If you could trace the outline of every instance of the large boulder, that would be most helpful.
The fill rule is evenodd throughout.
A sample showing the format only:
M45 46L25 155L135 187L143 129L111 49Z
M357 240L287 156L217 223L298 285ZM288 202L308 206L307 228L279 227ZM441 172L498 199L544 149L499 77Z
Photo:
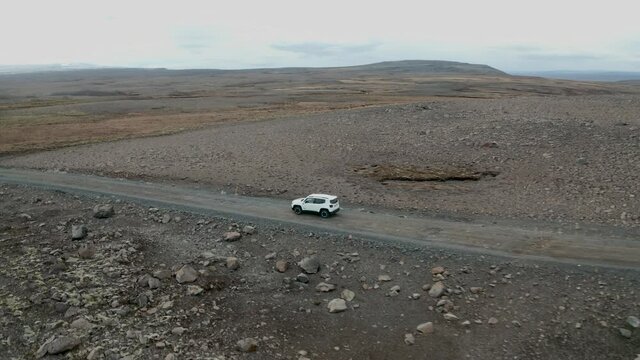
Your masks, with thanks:
M113 205L109 204L104 204L106 205L96 205L93 210L93 216L96 218L108 218L114 215L115 213Z
M176 279L180 284L184 283L193 282L197 280L199 274L198 273L192 266L188 265L183 265L176 273Z
M317 258L313 257L304 257L299 263L298 261L298 265L305 273L310 274L314 274L318 272L321 266L320 262Z
M86 226L87 225L82 224L80 225L72 225L71 234L72 240L79 240L85 238L87 235L88 230Z

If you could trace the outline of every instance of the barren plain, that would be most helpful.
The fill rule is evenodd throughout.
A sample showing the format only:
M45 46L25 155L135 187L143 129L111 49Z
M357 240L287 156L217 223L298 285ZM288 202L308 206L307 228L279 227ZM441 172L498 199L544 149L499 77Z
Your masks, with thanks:
M510 76L487 66L442 62L409 61L330 69L194 70L187 71L112 69L0 76L0 166L83 173L187 186L218 193L288 199L319 191L339 195L346 210L377 212L548 229L591 229L602 236L622 232L640 242L640 88L635 82L597 83ZM183 212L110 198L94 198L7 184L0 191L0 247L4 265L0 274L1 350L8 358L57 357L103 359L233 359L237 358L330 359L606 359L633 359L640 354L638 267L622 269L518 260L425 246L404 246L388 242L260 221L249 223L204 213ZM111 204L116 211L105 218L91 216L93 206Z

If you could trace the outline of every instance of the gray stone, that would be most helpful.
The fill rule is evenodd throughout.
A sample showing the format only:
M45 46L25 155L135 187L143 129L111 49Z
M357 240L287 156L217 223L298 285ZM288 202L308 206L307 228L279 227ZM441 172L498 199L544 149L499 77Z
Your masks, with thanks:
M347 306L345 300L340 298L337 298L332 300L328 303L327 308L328 308L330 313L336 313L341 312L347 310Z
M78 250L78 256L83 259L90 259L94 257L96 253L96 247L92 244L83 244Z
M114 215L115 213L113 205L109 204L104 204L106 205L96 205L93 210L93 216L96 218L108 218Z
M165 224L169 223L170 222L172 218L171 215L167 214L164 214L161 220L162 223Z
M410 333L406 333L404 337L404 343L407 345L414 345L415 343L415 337Z
M202 294L204 291L205 290L201 287L197 285L188 285L187 290L187 294L190 295L194 296Z
M97 346L91 350L87 356L87 360L97 360L101 358L104 352L104 348L101 346Z
M458 317L455 315L451 313L445 313L443 316L445 320L449 321L458 320Z
M92 329L96 326L84 318L79 318L75 320L70 324L70 328L87 331L93 330Z
M183 265L176 273L176 280L180 283L194 282L198 277L198 273L194 268L189 265Z
M82 224L80 225L72 225L71 234L72 239L74 240L78 240L82 239L86 237L88 232L86 225Z
M302 273L301 273L297 275L295 279L296 281L301 283L305 283L305 284L309 282L309 278L306 274Z
M477 293L483 292L484 289L481 287L470 287L470 292L473 294L479 294Z
M328 292L332 291L336 289L336 285L323 282L321 282L316 285L316 291L323 292Z
M392 280L392 279L389 275L383 274L378 276L378 281L383 282L387 282Z
M435 275L444 273L445 271L444 267L440 266L439 266L432 268L431 273L432 271L432 275Z
M252 338L244 338L246 339L239 340L237 343L237 347L239 351L247 353L249 352L253 352L257 351L257 348L258 344L256 340Z
M183 333L187 331L187 329L183 327L176 327L172 329L171 333L175 335L181 336Z
M224 235L224 240L230 242L239 240L242 236L241 233L234 231L230 232L226 232Z
M347 301L352 301L355 297L355 293L352 291L348 289L343 289L343 290L341 293L341 298Z
M163 280L165 280L171 278L172 274L170 270L164 269L160 269L162 270L157 270L153 272L153 277Z
M619 330L620 335L626 338L631 338L632 334L632 332L630 330L622 328L617 329Z
M627 323L630 327L635 328L639 328L640 326L640 319L634 316L628 316L626 320Z
M254 234L255 230L255 227L247 225L243 227L242 232L249 235Z
M148 280L148 285L150 289L156 289L161 287L161 283L160 279L153 277L149 277Z
M228 257L226 260L226 267L231 270L236 270L240 267L240 263L238 258L234 257Z
M423 334L429 334L434 332L434 327L432 322L427 322L425 323L419 324L416 328L417 331Z
M69 351L80 345L82 339L72 336L63 336L56 338L51 338L40 347L36 353L36 358L40 358L48 354L53 355L59 354L64 352Z
M497 324L498 323L498 319L494 317L492 317L488 319L488 324L493 325Z
M304 257L298 264L298 265L305 273L310 274L314 274L318 272L321 266L320 262L317 258L313 257Z
M288 262L285 260L278 260L275 265L275 268L278 272L283 273L287 271L288 267Z
M435 298L440 297L443 293L445 289L445 287L443 283L439 281L432 285L429 291L429 294L430 296Z

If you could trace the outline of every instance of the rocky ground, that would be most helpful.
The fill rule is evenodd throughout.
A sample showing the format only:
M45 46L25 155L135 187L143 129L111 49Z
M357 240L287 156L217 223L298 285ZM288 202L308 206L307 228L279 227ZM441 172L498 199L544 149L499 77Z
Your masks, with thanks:
M472 359L635 359L640 358L640 278L637 270L612 269L515 260L433 249L397 247L361 238L343 237L265 223L242 223L229 219L149 207L108 198L83 197L16 186L0 186L0 358L139 359Z
M356 204L462 218L486 217L490 218L550 221L572 226L588 223L638 229L640 224L640 98L636 95L591 95L585 96L524 97L493 99L432 99L420 103L377 107L304 116L294 116L268 121L227 125L170 136L120 141L0 159L0 166L28 167L104 174L120 177L164 179L171 182L198 182L218 191L263 196L292 198L314 192L338 194L344 204ZM440 172L489 174L471 179L444 178L440 181L418 178L378 178L369 171L376 166L411 172Z

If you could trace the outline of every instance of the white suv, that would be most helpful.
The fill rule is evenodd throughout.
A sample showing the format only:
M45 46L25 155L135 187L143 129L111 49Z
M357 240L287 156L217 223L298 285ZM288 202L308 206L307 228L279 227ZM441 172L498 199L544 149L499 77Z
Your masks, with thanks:
M337 196L322 194L312 194L304 198L294 199L291 204L292 210L298 215L304 212L311 212L318 213L323 218L327 218L340 210L340 207Z

